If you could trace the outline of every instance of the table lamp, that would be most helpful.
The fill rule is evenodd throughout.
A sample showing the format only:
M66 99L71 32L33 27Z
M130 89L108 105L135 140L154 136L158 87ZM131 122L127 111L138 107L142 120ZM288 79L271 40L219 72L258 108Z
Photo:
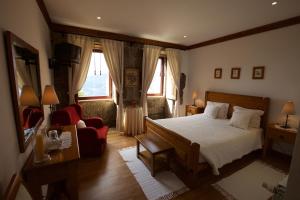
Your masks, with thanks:
M204 103L202 99L197 99L196 98L195 103L197 107L202 107L203 108L204 107Z
M193 106L197 105L195 103L195 101L197 97L197 92L194 91L192 94L192 98L194 102L193 105Z
M295 113L295 107L293 102L291 101L289 101L285 103L282 109L281 113L286 115L286 119L285 124L280 127L284 128L289 128L288 123L288 119L289 115L291 115Z
M54 110L55 112L55 105L58 104L59 104L59 100L55 91L54 87L50 85L46 85L44 91L42 99L42 104L45 105L49 105L51 113L53 113Z
M39 106L39 102L38 98L35 93L32 87L28 85L24 85L22 88L20 98L20 104L23 106Z

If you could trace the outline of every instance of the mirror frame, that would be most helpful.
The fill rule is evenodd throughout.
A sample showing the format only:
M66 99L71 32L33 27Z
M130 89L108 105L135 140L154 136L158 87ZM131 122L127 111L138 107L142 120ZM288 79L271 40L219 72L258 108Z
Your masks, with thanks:
M40 101L41 99L42 92L41 87L40 66L39 57L39 51L23 40L11 32L10 31L6 31L5 33L4 31L4 37L6 49L7 65L9 74L11 95L13 104L13 106L17 135L19 144L20 152L23 153L29 145L33 139L34 133L30 135L26 142L25 140L24 133L23 125L22 127L20 116L19 113L18 97L16 89L17 88L16 83L16 70L15 72L16 66L15 56L14 45L18 45L27 49L31 52L36 55L37 63L36 61L37 72L37 76L39 85L38 87L41 93L38 97ZM38 122L35 127L37 128L40 126L44 119L44 110L42 105L40 103L41 110L43 114L42 119L38 121Z

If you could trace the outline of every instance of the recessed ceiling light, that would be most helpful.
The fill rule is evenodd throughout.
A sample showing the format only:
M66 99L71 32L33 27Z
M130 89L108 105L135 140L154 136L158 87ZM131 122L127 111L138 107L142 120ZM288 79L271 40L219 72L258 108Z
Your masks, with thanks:
M101 17L99 16L96 18L99 20L101 20Z
M272 6L274 6L278 4L277 0L276 2L275 0L273 3L272 1Z
M185 35L182 37L187 38L187 36Z

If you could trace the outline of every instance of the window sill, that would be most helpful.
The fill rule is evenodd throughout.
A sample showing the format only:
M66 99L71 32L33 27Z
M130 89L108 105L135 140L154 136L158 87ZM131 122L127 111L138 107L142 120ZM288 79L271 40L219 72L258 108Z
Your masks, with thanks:
M163 95L147 95L147 98L150 98L148 97L153 98L167 98Z
M111 98L100 98L96 99L97 98L93 99L78 99L78 102L86 102L101 101L113 101L113 99Z

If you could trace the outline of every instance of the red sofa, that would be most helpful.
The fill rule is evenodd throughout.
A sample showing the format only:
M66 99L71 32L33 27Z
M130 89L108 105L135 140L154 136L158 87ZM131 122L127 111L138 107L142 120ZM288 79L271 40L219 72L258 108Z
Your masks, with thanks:
M79 120L83 120L86 124L86 128L77 128L78 139L81 157L85 157L98 156L102 154L105 149L107 141L107 135L109 128L103 124L102 119L98 117L95 117L87 119L83 119L82 114L82 107L78 104L73 104L60 110L53 112L51 119L51 125L59 126L64 125L76 125Z

